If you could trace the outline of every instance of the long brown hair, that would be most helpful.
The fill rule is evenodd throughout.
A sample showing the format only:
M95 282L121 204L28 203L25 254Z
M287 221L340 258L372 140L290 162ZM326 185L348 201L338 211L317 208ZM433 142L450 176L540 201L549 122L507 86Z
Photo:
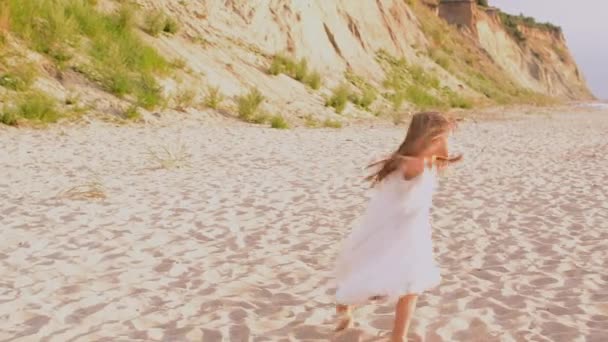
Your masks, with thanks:
M398 149L389 157L383 160L373 163L367 168L378 167L379 170L366 178L366 180L372 182L372 186L377 184L390 174L400 168L406 157L418 157L421 152L429 146L435 138L447 133L455 127L455 123L444 115L438 112L422 112L414 115L409 126L405 139ZM447 164L460 160L461 156L451 158L446 155L439 155L436 159Z

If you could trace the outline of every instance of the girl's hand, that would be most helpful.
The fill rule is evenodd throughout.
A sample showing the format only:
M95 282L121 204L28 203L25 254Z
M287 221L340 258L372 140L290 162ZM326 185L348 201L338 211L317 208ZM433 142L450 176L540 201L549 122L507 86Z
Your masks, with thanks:
M433 159L432 164L436 166L439 170L443 170L444 169L451 164L454 163L461 161L463 159L463 155L461 154L453 157L443 156L437 156L433 155L432 157Z

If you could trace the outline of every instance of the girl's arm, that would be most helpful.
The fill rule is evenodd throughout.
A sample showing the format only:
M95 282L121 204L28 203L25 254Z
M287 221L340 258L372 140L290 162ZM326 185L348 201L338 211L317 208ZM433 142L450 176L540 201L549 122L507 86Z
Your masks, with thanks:
M430 161L430 166L435 166L439 169L443 169L449 165L456 162L462 160L462 155L459 155L451 157L449 156L448 149L447 137L445 134L434 139L430 145L423 151L422 156Z
M401 161L401 169L406 180L410 180L415 178L423 172L426 165L425 160L421 158L413 157L400 157Z

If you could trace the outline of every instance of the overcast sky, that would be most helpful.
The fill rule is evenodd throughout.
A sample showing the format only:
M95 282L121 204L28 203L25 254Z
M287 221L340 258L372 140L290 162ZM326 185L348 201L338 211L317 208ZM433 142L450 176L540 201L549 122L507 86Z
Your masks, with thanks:
M608 100L608 0L489 0L490 4L512 14L524 13L524 15L535 17L538 21L549 21L562 27L569 47L583 72L588 83L595 95L602 99Z

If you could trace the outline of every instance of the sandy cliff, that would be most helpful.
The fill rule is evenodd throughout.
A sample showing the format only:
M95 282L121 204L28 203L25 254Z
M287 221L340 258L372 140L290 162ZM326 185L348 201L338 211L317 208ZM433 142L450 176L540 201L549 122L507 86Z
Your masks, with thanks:
M580 71L569 50L563 34L560 29L539 28L522 25L518 27L525 40L519 43L506 32L499 16L494 12L488 12L480 10L475 25L477 36L481 45L504 70L520 84L535 91L556 97L572 99L586 99L591 97L590 92Z
M259 90L265 99L259 111L269 115L278 114L291 118L292 123L329 118L344 121L353 117L369 117L403 111L432 108L467 108L478 105L530 102L546 103L548 97L563 99L588 99L592 97L568 50L562 33L530 27L520 27L526 43L516 40L506 29L497 14L468 3L465 9L466 25L450 25L450 16L457 19L462 13L449 8L437 11L435 7L416 0L336 1L309 0L211 0L203 1L135 0L137 14L134 29L141 38L177 67L173 73L157 75L164 100L162 105L150 106L141 112L167 112L171 109L238 116L238 97L253 89ZM34 86L49 92L62 101L75 92L91 113L122 113L117 108L128 108L139 104L127 95L114 97L111 90L97 85L96 80L82 73L81 59L73 58L56 69L47 52L28 53L30 59L46 61ZM297 62L305 60L308 72L316 71L321 77L320 87L309 87L288 72L271 75L269 69L278 54ZM178 22L179 32L154 36L146 33L146 19L159 11ZM5 39L4 49L30 48L22 35L11 33L10 17L4 9ZM348 84L348 98L345 110L337 110L327 104L340 84ZM206 90L215 86L227 98L213 111L203 104ZM120 9L119 1L101 0L95 5L97 10L111 15ZM4 108L11 107L9 96L4 96ZM186 91L190 100L184 101Z

